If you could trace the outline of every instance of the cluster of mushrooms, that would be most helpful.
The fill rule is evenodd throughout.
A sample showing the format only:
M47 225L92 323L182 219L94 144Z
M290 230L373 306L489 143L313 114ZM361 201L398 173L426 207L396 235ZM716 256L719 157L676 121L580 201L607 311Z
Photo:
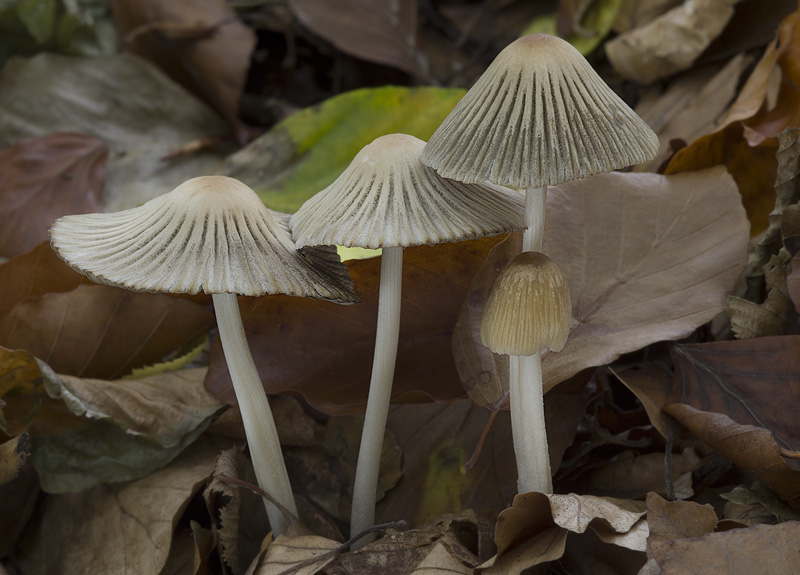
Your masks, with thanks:
M363 148L335 182L309 200L292 216L269 211L251 189L231 177L217 176L198 177L139 207L118 213L66 216L56 221L50 231L52 248L70 266L94 281L137 291L212 294L220 337L241 413L258 484L277 503L265 502L270 523L276 534L287 532L287 514L297 513L273 418L245 336L235 295L283 294L323 299L343 304L358 303L347 269L337 257L334 245L383 249L375 353L353 494L351 534L362 533L374 524L378 472L398 346L403 247L451 242L525 229L523 250L500 274L487 304L480 337L494 353L510 354L510 403L519 492L552 492L542 396L541 353L563 349L570 329L571 309L568 287L559 266L542 252L547 186L644 162L656 156L659 140L649 127L616 96L570 44L556 37L536 33L519 39L503 50L427 143L405 134L384 135ZM520 193L504 185L526 189L524 200Z

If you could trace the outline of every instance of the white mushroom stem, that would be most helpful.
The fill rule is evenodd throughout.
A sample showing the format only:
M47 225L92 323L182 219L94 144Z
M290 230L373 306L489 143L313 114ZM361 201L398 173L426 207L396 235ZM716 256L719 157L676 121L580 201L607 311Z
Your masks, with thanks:
M399 336L401 297L403 247L383 248L381 266L376 343L366 412L355 476L351 520L351 537L373 526L381 456L390 400ZM360 541L362 545L370 540L365 538Z
M544 414L541 362L541 351L531 356L509 356L510 402L513 441L518 469L518 493L537 492L552 493L552 481Z
M510 400L513 438L518 470L518 489L520 493L535 491L547 493L552 493L552 481L544 415L541 352L529 356L511 356L509 376L510 382ZM530 188L526 191L525 214L526 229L523 236L523 251L542 251L546 208L547 186L539 188Z
M236 296L235 294L212 294L221 342L241 414L258 484L262 488L293 514L298 515L288 477L274 420L247 341ZM275 534L285 534L289 522L274 504L264 500L270 524Z
M525 195L525 221L526 229L523 236L523 246L522 251L534 251L541 252L543 241L546 208L547 186L539 188L528 188Z

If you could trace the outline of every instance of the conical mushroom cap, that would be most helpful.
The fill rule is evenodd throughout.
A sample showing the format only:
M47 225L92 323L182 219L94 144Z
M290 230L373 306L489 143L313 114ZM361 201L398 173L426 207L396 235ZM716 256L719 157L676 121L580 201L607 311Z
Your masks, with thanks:
M283 294L325 299L342 303L357 303L347 269L333 250L311 250L302 254L296 251L289 232L286 216L274 217L250 188L235 179L221 176L207 176L189 180L170 192L135 208L121 212L66 216L58 219L50 230L51 244L56 253L71 267L94 281L137 291L176 293L230 293L254 296L266 294Z
M518 39L503 50L432 136L423 153L423 162L434 168L443 176L467 182L488 182L525 188L552 185L645 162L656 156L659 145L657 136L603 81L578 51L563 39L543 34L533 34Z
M546 255L536 252L522 252L510 261L498 277L485 307L480 332L483 343L495 353L523 356L532 355L547 348L556 353L564 348L571 324L571 304L566 280L559 266Z
M523 229L523 198L514 191L491 185L469 185L443 178L419 161L425 142L403 133L379 137L362 149L336 181L310 199L291 217L290 226L298 248L311 245L339 245L364 248L405 247L469 239Z

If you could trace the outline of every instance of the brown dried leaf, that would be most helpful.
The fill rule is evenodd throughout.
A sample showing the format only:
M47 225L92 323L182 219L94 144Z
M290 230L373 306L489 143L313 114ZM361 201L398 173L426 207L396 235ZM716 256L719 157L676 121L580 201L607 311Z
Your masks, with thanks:
M723 414L742 425L755 425L772 432L780 445L790 450L800 450L800 431L797 426L795 415L800 406L800 388L790 383L800 378L800 336L782 336L700 344L673 345L672 357L676 373L672 390L665 401L667 405L681 403L702 411Z
M197 442L167 467L136 481L114 485L100 485L84 492L49 497L44 503L38 535L28 553L19 559L25 573L37 574L97 572L137 575L144 573L159 573L166 562L170 548L173 528L191 499L212 471L215 459L220 450L230 444L219 440L206 440Z
M791 469L781 457L780 450L771 432L763 428L739 424L727 416L719 413L701 411L685 404L672 404L664 407L664 411L673 417L703 441L729 459L741 469L756 476L790 504L795 509L800 510L800 473Z
M0 323L0 344L9 348L25 349L50 365L56 372L76 376L110 379L122 377L133 369L162 361L164 357L195 341L214 325L213 312L186 299L160 294L133 293L122 289L99 285L81 285L71 291L32 297L20 301Z
M644 25L623 34L605 44L607 56L617 72L627 79L648 84L690 67L695 60L722 31L732 16L734 0L697 0L689 4L684 3Z
M197 0L186 3L167 3L150 0L145 1L113 0L112 11L116 27L126 49L155 63L180 84L218 110L235 129L240 143L246 143L249 138L247 127L238 119L238 108L250 65L250 57L256 42L255 33L239 21L232 6L224 0Z
M338 542L314 535L291 538L281 535L270 545L266 554L256 567L249 570L254 575L279 575L288 571L294 575L313 575L319 572L336 558L336 554L331 552L341 545Z
M639 369L633 369L622 372L613 368L613 372L625 386L633 392L642 403L653 426L665 437L670 436L670 425L668 420L661 410L672 387L673 377L662 367L653 363L646 363Z
M23 433L13 438L0 444L0 487L16 478L30 455L31 445L29 433Z
M651 544L650 551L664 575L693 575L699 573L724 573L728 575L772 575L778 573L791 573L800 572L800 555L797 544L800 539L800 523L791 522L770 526L762 525L745 529L739 529L709 534L699 538L658 541Z
M72 133L58 133L20 141L0 154L0 202L3 206L0 222L0 255L8 257L16 256L34 248L37 244L47 239L47 231L55 219L64 215L100 211L100 200L105 180L105 166L109 151L102 141L87 135Z
M634 28L640 27L650 22L663 13L681 3L683 0L622 0L622 4L616 21L615 21L613 30L618 33L622 33Z
M333 4L324 0L289 0L289 8L299 20L316 34L329 41L340 50L361 59L399 68L411 74L420 75L424 64L418 60L416 48L417 26L417 3L412 0L399 0L388 5L377 0L346 0Z
M15 479L7 483L0 485L0 516L4 518L0 525L0 556L6 557L10 555L15 544L36 508L36 504L40 494L39 484L36 470L30 465L25 465Z
M714 532L718 521L715 511L710 505L700 505L694 502L682 501L669 502L654 493L648 493L646 501L647 511L647 519L650 531L648 539L649 544L658 541L699 537Z
M357 306L342 306L322 301L284 296L267 296L259 298L239 298L243 319L259 373L269 394L290 391L301 395L315 408L333 415L363 412L370 378L376 327L380 258L347 261L361 304ZM462 242L406 248L404 254L402 308L397 364L393 386L393 401L418 401L423 400L450 401L463 395L450 348L453 327L470 282L491 249L503 237L494 237ZM222 402L233 404L235 399L221 348L215 343L206 387Z
M722 168L670 178L654 174L605 174L549 188L544 250L564 269L570 289L573 311L571 334L563 351L543 355L544 388L549 389L585 368L611 362L620 355L657 341L682 338L723 310L727 295L733 290L747 258L748 225L735 184ZM464 344L471 334L456 333L459 343L453 347L460 363L472 371L460 373L462 381L489 381L496 368L492 358L480 350L482 344L474 338L471 348ZM470 306L476 311L488 290L486 281L467 297ZM500 247L484 265L497 270L497 262L506 259ZM478 321L478 313L471 312L471 321Z

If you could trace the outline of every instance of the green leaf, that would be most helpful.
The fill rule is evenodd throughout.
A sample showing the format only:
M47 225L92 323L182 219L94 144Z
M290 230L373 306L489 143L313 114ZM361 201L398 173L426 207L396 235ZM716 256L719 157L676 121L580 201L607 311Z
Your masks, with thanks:
M16 7L16 13L25 26L30 35L35 39L38 44L45 44L53 35L57 18L58 6L57 0L21 0Z
M582 55L586 56L596 49L611 29L616 19L622 4L622 0L595 0L586 11L581 20L581 26L585 29L596 34L588 37L577 35L566 38ZM557 35L556 27L557 13L550 13L536 18L524 29L521 35L536 33L545 33L553 35Z
M304 201L333 182L346 167L359 150L379 136L392 133L405 133L427 140L463 95L464 89L384 87L357 90L336 96L316 106L304 109L275 126L272 130L226 160L225 174L243 181L257 191L266 205L273 209L288 212L296 211Z

